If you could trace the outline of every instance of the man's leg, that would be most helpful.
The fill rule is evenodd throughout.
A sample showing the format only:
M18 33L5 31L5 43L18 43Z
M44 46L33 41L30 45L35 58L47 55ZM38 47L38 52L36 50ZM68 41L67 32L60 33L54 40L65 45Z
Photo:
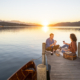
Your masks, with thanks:
M47 51L53 51L53 48L51 47L46 48Z
M55 50L56 51L59 47L59 45L55 45L53 48L53 52Z

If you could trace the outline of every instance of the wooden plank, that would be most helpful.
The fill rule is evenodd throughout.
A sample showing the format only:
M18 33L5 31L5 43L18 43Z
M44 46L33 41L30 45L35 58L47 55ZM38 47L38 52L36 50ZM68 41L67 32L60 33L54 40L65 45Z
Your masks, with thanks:
M73 60L68 60L63 58L62 56L58 57L54 54L52 56L51 54L46 52L47 59L48 65L50 76L50 80L80 80L80 58L76 58L78 59L71 61Z

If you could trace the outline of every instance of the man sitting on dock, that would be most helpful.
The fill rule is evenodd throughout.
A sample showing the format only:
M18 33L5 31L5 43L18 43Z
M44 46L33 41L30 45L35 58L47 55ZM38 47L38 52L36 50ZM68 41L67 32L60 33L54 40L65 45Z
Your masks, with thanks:
M53 54L55 50L56 51L59 47L59 45L56 45L57 41L52 38L54 38L54 34L52 33L51 32L50 36L46 41L46 50L49 51L53 52Z

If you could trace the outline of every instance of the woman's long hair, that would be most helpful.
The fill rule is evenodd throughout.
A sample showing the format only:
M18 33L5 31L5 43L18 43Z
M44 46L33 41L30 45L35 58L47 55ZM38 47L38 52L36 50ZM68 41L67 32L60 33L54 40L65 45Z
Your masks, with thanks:
M75 34L73 33L71 33L70 36L71 39L76 42L77 40L77 38Z

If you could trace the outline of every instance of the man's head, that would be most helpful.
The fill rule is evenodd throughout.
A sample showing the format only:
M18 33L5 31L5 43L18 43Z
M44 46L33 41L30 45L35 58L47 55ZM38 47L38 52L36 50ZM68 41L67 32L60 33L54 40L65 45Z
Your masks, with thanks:
M53 39L54 35L53 33L50 33L50 38Z

